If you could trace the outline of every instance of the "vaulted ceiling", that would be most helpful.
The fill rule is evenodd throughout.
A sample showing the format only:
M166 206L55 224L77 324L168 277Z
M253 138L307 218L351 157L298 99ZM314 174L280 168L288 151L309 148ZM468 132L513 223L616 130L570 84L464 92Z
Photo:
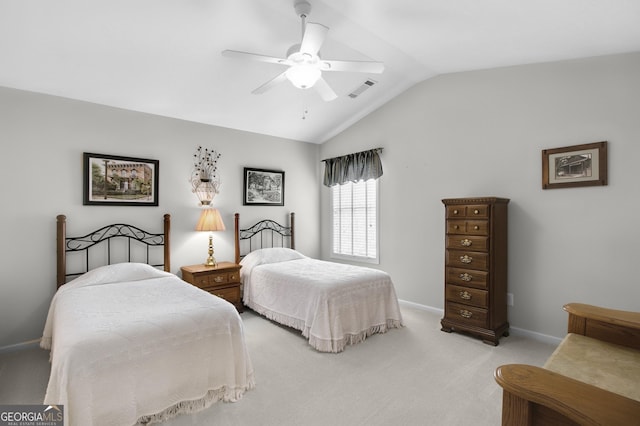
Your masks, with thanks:
M380 61L385 65L384 73L324 72L323 76L339 97L325 103L314 89L300 90L286 81L259 95L250 92L287 69L283 65L223 57L221 51L231 49L284 58L290 46L301 41L301 20L294 11L294 0L0 0L0 86L44 93L132 110L320 144L417 83L445 73L640 51L640 0L453 0L308 0L313 7L306 21L320 23L330 28L320 51L322 59ZM347 96L369 79L376 83L355 98Z

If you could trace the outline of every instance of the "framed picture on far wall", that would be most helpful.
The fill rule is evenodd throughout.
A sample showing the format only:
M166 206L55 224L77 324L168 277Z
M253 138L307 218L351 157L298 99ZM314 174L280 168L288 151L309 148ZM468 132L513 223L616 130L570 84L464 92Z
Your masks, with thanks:
M547 189L588 186L607 186L607 141L551 149L542 150L542 188Z
M159 161L147 159L100 154L84 153L83 158L84 168L83 191L83 205L90 205L150 206L158 206L158 193Z
M284 171L269 170L250 168L244 168L244 178L243 205L257 205L264 206L268 205L275 206L284 206Z

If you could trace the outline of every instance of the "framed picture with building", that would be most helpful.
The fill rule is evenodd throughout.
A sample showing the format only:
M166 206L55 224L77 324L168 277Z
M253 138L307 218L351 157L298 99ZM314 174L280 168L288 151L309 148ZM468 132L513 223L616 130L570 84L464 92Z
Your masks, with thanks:
M158 206L159 161L155 160L93 153L83 153L84 170L83 193L83 205L153 206Z
M542 150L542 188L547 189L590 186L602 186L607 185L607 141Z

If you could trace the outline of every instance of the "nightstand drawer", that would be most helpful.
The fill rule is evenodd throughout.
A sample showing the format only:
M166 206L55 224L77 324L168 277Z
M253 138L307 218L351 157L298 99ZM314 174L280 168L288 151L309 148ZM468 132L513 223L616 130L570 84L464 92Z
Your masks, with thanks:
M224 284L232 282L239 282L239 277L237 273L220 273L216 274L210 274L208 277L208 285L217 285Z
M234 286L230 287L221 288L217 287L206 287L202 289L216 296L224 299L235 305L239 304L240 298L240 286Z
M229 272L227 273L213 273L199 274L194 276L194 284L200 287L211 285L220 285L230 283L239 282L239 272Z
M205 287L209 285L209 275L194 275L192 284L196 285L196 286L201 288Z

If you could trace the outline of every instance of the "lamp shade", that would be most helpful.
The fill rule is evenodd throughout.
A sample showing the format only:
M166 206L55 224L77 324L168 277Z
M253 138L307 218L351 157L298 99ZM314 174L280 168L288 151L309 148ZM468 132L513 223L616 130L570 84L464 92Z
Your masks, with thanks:
M201 214L195 229L197 231L224 231L225 227L220 214L218 210L213 208L204 208L201 212Z

